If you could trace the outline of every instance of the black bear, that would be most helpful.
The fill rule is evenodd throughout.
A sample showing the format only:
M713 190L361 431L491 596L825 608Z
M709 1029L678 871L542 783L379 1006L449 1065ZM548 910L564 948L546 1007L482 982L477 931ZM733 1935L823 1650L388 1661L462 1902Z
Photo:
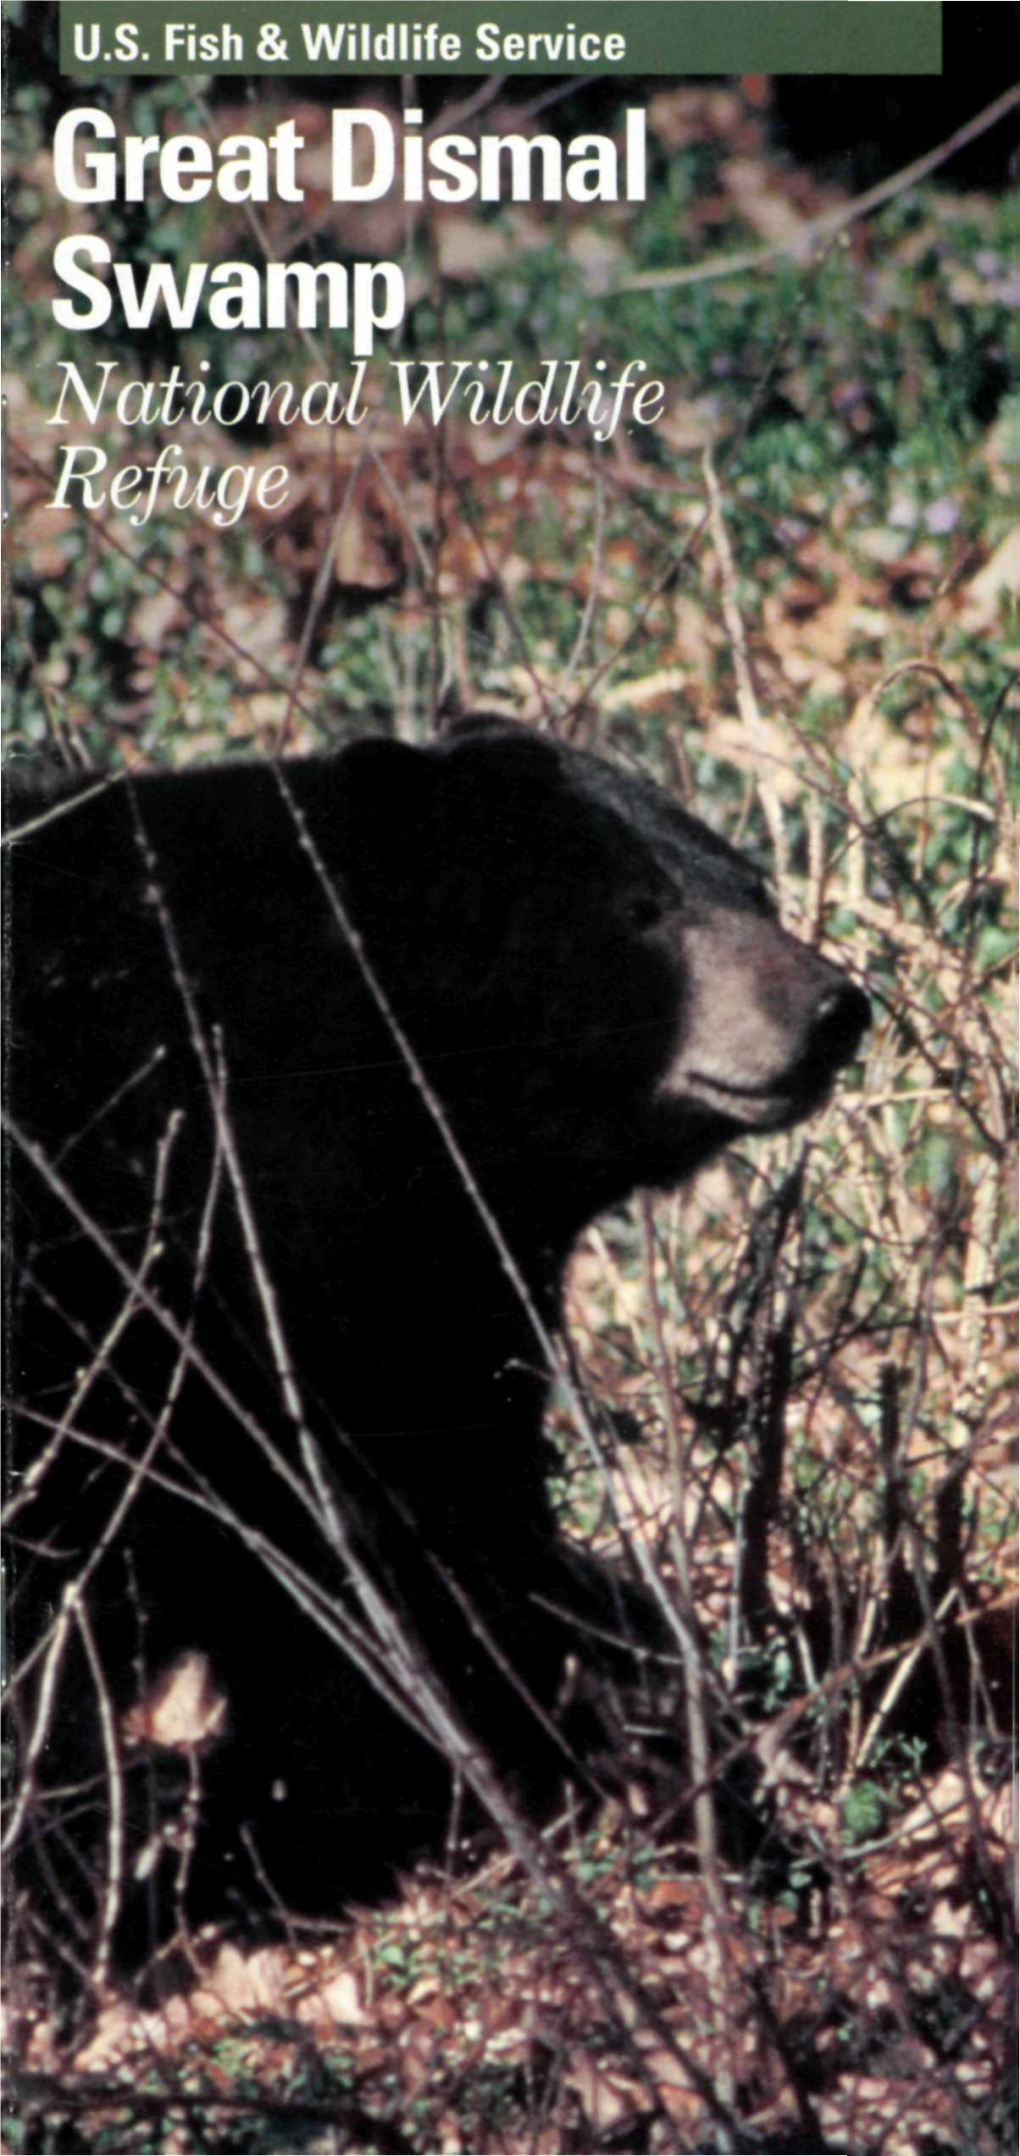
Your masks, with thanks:
M322 1914L371 1889L442 1821L449 1779L349 1572L377 1585L471 1731L528 1799L562 1771L554 1722L564 1654L565 1547L557 1532L542 1423L564 1266L584 1224L639 1185L675 1186L738 1132L784 1129L820 1104L867 1024L867 1000L833 965L783 931L756 868L646 780L521 727L476 719L425 749L372 739L320 758L19 787L9 861L10 1388L14 1422L12 1692L21 1763L10 1837L22 1847L32 1917L79 1976L209 1915Z

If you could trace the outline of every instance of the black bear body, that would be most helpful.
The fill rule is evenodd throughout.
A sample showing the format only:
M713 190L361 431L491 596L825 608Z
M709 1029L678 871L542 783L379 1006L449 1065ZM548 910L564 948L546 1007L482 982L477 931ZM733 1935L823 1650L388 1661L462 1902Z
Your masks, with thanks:
M26 796L10 852L10 1369L16 1464L12 1488L14 1705L24 1766L16 1836L69 1959L88 1970L103 1923L128 1958L168 1926L161 1896L190 1924L234 1906L320 1914L373 1887L442 1817L443 1767L315 1618L348 1597L343 1566L324 1524L307 1439L355 1547L501 1769L534 1796L550 1778L540 1721L554 1712L565 1643L546 1607L563 1596L542 1419L549 1374L540 1335L556 1326L565 1260L585 1223L640 1184L674 1185L738 1132L788 1126L821 1102L866 1025L866 1000L832 965L780 929L755 868L646 781L522 729L476 721L427 750L372 740L323 759L154 774ZM176 1745L158 1711L175 1669L213 1699L204 1745ZM157 1851L170 1788L178 1811L176 1845Z

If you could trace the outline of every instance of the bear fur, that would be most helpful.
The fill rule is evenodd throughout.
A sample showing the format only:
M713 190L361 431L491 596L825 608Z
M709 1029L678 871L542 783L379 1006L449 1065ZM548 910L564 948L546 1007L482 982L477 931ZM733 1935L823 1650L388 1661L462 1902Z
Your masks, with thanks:
M639 1185L673 1187L739 1132L785 1128L818 1106L861 1037L868 1005L835 967L781 930L756 868L646 780L520 727L474 720L427 749L370 739L325 757L21 788L10 860L10 1390L14 1396L12 1691L24 1767L18 1827L31 1905L79 1974L93 1966L100 1929L123 1964L139 1961L174 1924L321 1915L374 1891L442 1826L451 1802L446 1763L338 1641L337 1622L365 1619L343 1556L350 1549L519 1796L541 1806L564 1773L554 1725L569 1634L559 1610L597 1594L558 1533L542 1420L564 1268L580 1230ZM186 1697L200 1724L175 1740L173 1711Z

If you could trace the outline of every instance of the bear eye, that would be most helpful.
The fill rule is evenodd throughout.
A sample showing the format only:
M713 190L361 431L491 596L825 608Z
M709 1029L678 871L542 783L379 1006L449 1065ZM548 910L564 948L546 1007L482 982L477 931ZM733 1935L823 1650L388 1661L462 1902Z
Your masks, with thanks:
M755 888L753 895L754 910L767 917L776 918L779 911L778 900L775 892L767 883L761 882Z
M665 917L667 909L665 901L662 897L651 893L640 893L631 897L627 904L626 913L628 924L639 932L652 930L660 924Z

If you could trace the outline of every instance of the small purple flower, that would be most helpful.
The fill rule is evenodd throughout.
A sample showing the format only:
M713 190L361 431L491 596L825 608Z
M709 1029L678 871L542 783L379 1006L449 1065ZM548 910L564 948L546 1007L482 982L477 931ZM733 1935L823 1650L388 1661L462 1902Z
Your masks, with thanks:
M782 515L777 520L774 527L774 535L781 545L791 548L798 546L810 536L811 527L804 519L791 515Z
M957 504L950 496L942 496L929 504L924 513L924 524L927 531L935 535L947 534L957 527L959 520L959 509Z

